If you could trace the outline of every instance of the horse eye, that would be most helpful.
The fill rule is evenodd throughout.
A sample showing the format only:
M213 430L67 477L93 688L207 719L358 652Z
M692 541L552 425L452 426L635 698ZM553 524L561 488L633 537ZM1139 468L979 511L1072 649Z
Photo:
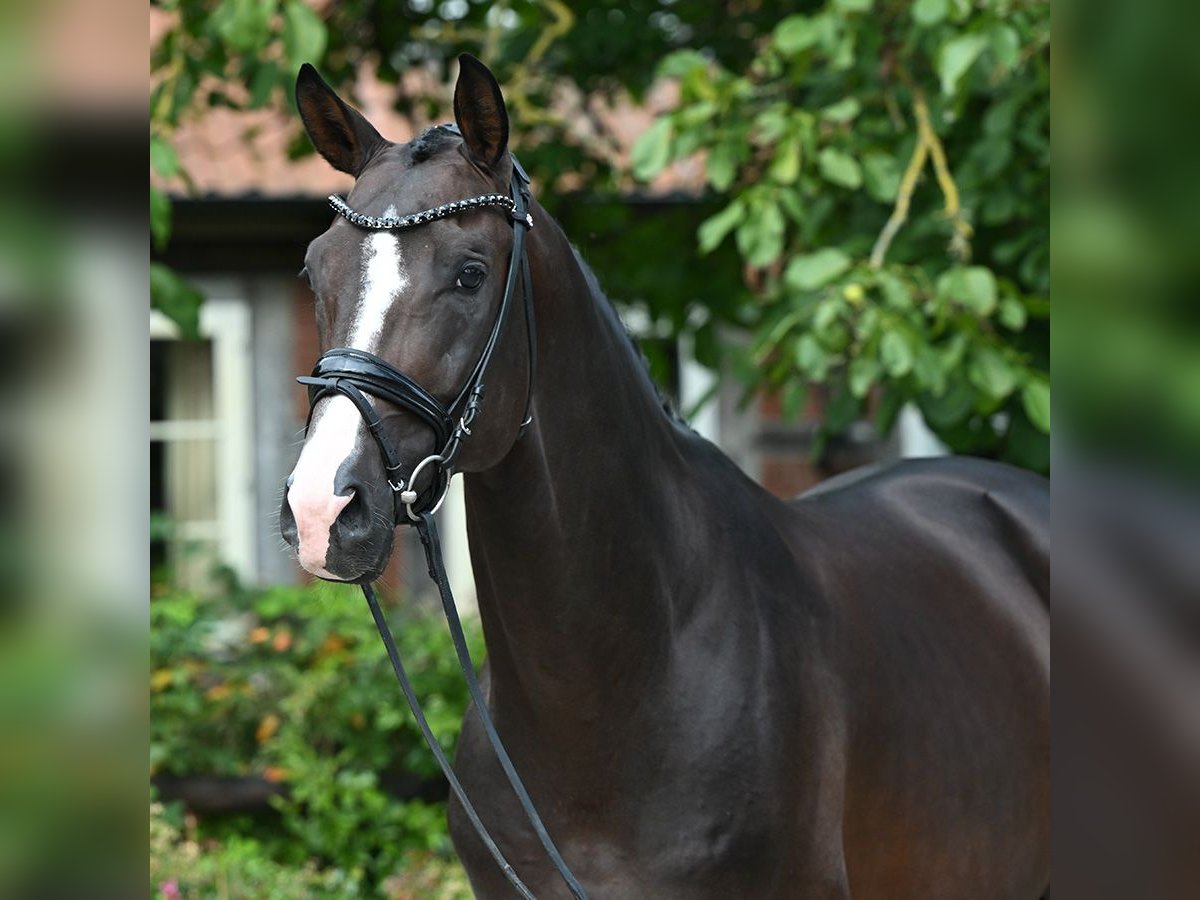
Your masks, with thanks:
M486 277L486 270L483 266L476 264L469 264L462 269L456 283L456 287L471 291L477 290Z

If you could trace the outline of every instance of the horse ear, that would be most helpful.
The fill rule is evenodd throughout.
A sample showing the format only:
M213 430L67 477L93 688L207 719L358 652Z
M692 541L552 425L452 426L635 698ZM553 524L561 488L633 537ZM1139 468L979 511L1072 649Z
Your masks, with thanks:
M456 123L462 135L472 160L484 168L494 169L506 156L509 130L507 113L499 85L489 69L475 57L464 53L459 56L460 70L454 93L454 110Z
M305 128L316 149L335 169L357 177L373 154L387 142L361 114L346 104L320 76L312 65L306 63L299 69L295 91L297 106Z

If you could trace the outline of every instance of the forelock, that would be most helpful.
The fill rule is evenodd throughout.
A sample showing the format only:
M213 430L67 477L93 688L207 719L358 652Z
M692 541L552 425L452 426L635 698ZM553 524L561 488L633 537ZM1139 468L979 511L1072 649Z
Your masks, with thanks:
M411 160L412 164L418 164L432 157L454 143L455 139L454 134L445 125L437 125L426 129L411 142L409 146Z

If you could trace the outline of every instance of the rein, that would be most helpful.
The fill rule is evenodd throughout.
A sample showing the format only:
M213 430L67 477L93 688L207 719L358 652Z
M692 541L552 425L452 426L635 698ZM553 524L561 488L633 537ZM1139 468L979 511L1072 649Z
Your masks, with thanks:
M563 859L543 823L496 730L480 688L443 563L439 534L433 516L445 499L456 458L481 409L488 367L505 323L518 277L522 280L529 348L529 376L526 407L518 438L530 423L536 351L531 281L525 243L526 233L533 225L529 178L514 156L510 195L491 194L445 204L436 208L400 217L369 217L356 212L340 197L330 196L331 207L356 227L374 230L411 228L467 210L495 206L509 210L515 237L504 291L493 326L477 363L455 400L446 406L416 382L379 357L362 350L334 348L321 356L310 376L296 379L309 388L310 418L319 399L340 393L354 403L380 450L393 494L395 524L414 524L421 539L430 576L437 587L458 661L487 738L546 854L576 900L587 900L587 895ZM362 590L400 686L427 743L470 822L508 881L525 900L537 899L504 856L480 818L429 725L401 659L393 637L371 585L363 583ZM418 417L434 432L437 451L417 464L406 478L401 477L401 463L383 431L382 422L368 395L406 409ZM430 483L422 492L417 490L418 476L429 467Z

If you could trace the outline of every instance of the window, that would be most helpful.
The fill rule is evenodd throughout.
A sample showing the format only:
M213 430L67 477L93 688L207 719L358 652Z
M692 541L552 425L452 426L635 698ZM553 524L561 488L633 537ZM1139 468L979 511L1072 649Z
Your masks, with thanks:
M154 569L167 568L177 583L200 589L211 583L219 567L226 566L243 581L254 577L255 555L251 428L253 420L251 362L251 315L245 300L223 298L211 288L201 314L201 341L180 341L174 324L156 312L151 315L151 416L150 429L151 559Z

